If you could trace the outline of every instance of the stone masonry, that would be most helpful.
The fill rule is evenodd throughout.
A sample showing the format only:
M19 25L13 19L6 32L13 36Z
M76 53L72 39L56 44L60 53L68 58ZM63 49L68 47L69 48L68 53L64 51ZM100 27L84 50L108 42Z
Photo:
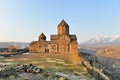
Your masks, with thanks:
M39 37L38 36L38 41L32 41L30 44L30 45L29 49L31 53L78 53L78 44L76 35L70 35L69 32L69 26L63 19L60 23L60 25L59 23L57 27L58 31L58 34L56 35L52 35L50 36L51 40L50 41L46 41L46 35L45 37L44 33L41 33Z

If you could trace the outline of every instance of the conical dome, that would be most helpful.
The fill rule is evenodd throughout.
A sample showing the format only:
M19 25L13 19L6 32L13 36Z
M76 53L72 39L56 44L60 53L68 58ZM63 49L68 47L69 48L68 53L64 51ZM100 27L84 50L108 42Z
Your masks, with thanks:
M59 24L58 26L63 25L69 25L65 22L64 18Z
M66 20L62 20L58 25L58 34L60 35L65 34L69 35L69 25L64 21Z
M43 41L46 40L46 35L45 37L44 33L41 33L39 37L39 41Z

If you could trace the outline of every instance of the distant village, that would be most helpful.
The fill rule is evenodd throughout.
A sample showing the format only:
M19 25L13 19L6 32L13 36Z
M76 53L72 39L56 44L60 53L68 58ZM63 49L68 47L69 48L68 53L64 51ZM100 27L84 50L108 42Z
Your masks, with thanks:
M17 48L14 46L9 46L5 48L0 48L0 56L7 57L14 55L18 55L24 53L29 52L29 48L28 47L24 48Z
M28 49L29 51L29 48L28 47L19 49L19 48L14 47L16 46L9 46L6 48L0 48L0 52L18 52L22 50Z

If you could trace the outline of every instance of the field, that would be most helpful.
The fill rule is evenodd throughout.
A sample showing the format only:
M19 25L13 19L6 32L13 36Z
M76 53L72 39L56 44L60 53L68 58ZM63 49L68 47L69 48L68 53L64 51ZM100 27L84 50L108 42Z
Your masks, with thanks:
M32 64L40 68L42 68L42 69L51 73L55 73L56 75L56 73L61 76L65 76L66 75L68 79L69 76L67 75L72 75L70 80L73 80L72 77L77 78L74 80L78 80L80 79L82 80L82 78L86 80L90 77L87 74L86 76L87 72L86 70L81 64L82 58L80 57L72 56L74 55L73 53L71 57L69 54L41 54L35 53L37 54L26 54L14 56L1 59L0 62L6 64L10 64L14 66L20 64Z

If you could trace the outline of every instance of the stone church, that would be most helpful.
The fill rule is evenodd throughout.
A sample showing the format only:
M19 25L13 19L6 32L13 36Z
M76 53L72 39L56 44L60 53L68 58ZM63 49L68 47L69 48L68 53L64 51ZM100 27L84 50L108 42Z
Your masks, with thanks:
M76 35L73 35L69 34L69 26L63 19L58 25L57 27L58 31L59 32L55 35L51 35L50 37L50 41L46 41L46 37L44 33L41 33L39 37L38 36L38 41L32 41L30 44L30 45L29 49L31 53L78 53L78 44Z

